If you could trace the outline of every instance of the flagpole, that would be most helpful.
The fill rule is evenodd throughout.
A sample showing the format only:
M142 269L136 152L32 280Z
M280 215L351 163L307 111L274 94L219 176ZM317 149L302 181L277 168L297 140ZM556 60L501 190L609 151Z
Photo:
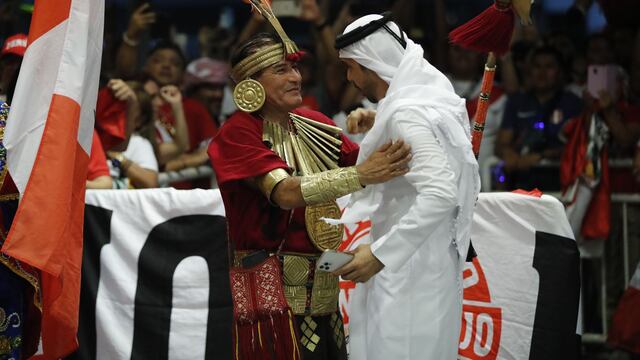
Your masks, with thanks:
M494 52L489 52L485 65L481 88L474 118L474 122L472 128L472 146L473 152L477 160L479 155L480 147L482 141L485 123L489 105L489 101L493 85L496 68L496 58Z
M490 95L494 79L496 67L496 55L502 55L508 51L513 33L515 16L517 14L522 25L531 25L530 12L531 0L494 0L494 4L474 18L450 32L449 37L452 43L467 49L488 54L482 81L481 90L472 128L472 143L474 155L478 158L489 102Z

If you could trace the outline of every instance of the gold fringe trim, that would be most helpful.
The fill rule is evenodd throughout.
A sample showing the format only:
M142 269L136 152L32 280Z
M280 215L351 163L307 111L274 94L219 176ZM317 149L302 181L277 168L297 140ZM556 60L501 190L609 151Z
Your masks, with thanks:
M0 202L16 200L19 200L20 193L15 193L13 194L6 194L0 195ZM0 180L0 187L2 183Z
M6 267L29 283L33 287L34 291L34 295L33 302L40 312L42 312L42 306L40 293L41 291L39 284L39 279L30 273L23 269L16 260L7 256L3 254L0 254L0 263L4 264Z
M290 327L291 337L293 341L293 348L292 359L300 359L300 351L298 345L298 340L295 334L294 324L294 320L293 314L291 310L288 310L289 319L289 323Z

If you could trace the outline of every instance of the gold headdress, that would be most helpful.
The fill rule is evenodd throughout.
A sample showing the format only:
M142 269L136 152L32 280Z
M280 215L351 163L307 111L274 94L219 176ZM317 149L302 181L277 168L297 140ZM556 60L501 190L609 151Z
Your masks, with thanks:
M249 78L254 74L268 67L277 63L283 59L289 59L298 60L300 53L295 43L288 37L277 18L274 14L269 4L266 0L249 0L254 9L260 13L273 27L282 41L282 43L267 46L248 56L237 64L231 70L231 75L233 79L237 84L234 89L233 99L237 107L243 111L248 112L253 112L258 110L263 106L266 96L263 86L257 81Z

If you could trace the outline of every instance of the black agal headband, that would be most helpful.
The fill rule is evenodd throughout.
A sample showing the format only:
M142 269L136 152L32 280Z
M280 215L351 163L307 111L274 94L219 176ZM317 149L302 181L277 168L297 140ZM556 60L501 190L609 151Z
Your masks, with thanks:
M339 50L344 48L354 43L363 39L381 28L385 30L397 40L403 48L406 48L407 44L402 31L398 25L400 32L400 36L391 30L387 24L390 20L391 16L391 12L383 12L382 18L372 21L365 25L358 27L355 29L337 37L335 43L335 48Z

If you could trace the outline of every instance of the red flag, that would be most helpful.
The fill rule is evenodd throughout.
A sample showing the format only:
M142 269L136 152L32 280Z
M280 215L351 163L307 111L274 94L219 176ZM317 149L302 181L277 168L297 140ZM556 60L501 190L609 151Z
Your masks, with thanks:
M107 150L111 150L115 146L121 143L127 139L126 129L127 123L126 110L126 103L115 98L112 92L107 86L99 91L96 108L96 120L95 128L97 129L103 148Z
M77 331L85 183L91 145L101 59L104 10L104 0L39 0L35 4L28 41L5 133L9 171L22 197L10 231L1 251L6 254L41 271L43 306L41 331L43 359L57 359L74 351L77 346L76 335Z
M612 324L609 334L608 343L616 347L638 354L640 354L640 311L637 310L640 309L640 265L639 263L632 278L629 286L623 295L620 301L617 309L613 316Z
M594 137L599 134L590 134L589 126L596 119L589 120L592 114L584 114L571 120L563 127L563 132L568 139L561 159L560 174L563 196L568 204L567 211L571 224L575 221L576 235L580 234L587 239L603 239L608 237L610 229L610 188L608 162L608 153L606 148L602 148L598 155L598 159L593 159L588 152L589 144L595 142ZM594 168L593 162L600 162L599 181L594 189L589 189L589 194L585 195L590 199L586 209L570 209L575 206L581 206L580 202L575 200L582 194L572 194L574 184L581 184L580 178L593 171L587 171ZM576 191L586 191L584 187ZM588 177L593 178L593 174Z

